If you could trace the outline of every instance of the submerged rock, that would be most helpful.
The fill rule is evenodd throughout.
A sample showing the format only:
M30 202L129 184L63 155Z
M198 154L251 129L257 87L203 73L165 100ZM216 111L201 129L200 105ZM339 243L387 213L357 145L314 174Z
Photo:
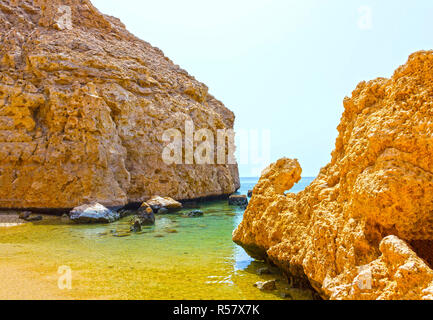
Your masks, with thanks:
M199 210L194 210L188 213L184 214L184 216L192 218L201 217L204 215L203 211Z
M339 132L331 162L321 170L319 175L308 188L297 194L287 193L301 178L301 168L297 160L282 159L265 169L257 185L242 222L232 236L234 241L242 246L253 256L269 259L286 273L299 279L306 278L324 299L433 299L433 278L431 246L433 239L433 157L432 146L433 118L432 114L433 96L433 51L422 51L411 55L407 64L398 68L391 79L380 78L369 82L360 83L350 98L344 100L345 110L338 128Z
M231 195L229 198L229 205L245 207L248 205L248 201L247 196L243 195Z
M32 212L26 211L19 214L19 219L26 220L31 216Z
M94 203L92 204L88 204L77 207L73 209L70 213L70 219L75 222L83 224L92 223L111 223L117 221L121 216L117 213L108 209L102 205L98 203Z
M131 232L140 232L142 231L142 227L140 219L136 218L135 220L134 218L132 225L130 229Z
M179 232L175 229L166 229L164 230L166 233L173 234L177 233Z
M258 275L267 275L272 274L271 270L269 268L265 267L258 269L257 272Z
M169 212L170 211L166 208L160 208L159 210L158 208L157 214L163 215L164 214L168 214Z
M25 220L29 222L35 222L42 221L43 219L43 217L39 215L37 216L31 216L26 219Z
M120 233L115 233L114 232L113 237L122 238L128 237L132 235L131 234L126 232L118 232Z
M43 220L43 217L39 215L37 216L32 216L32 212L28 211L27 211L19 214L19 219L29 222L35 222Z
M276 280L269 280L271 281L262 282L258 282L253 285L259 289L259 290L266 291L273 291L277 289L276 284Z
M89 0L52 0L14 1L0 0L0 36L1 40L0 55L0 131L0 208L73 208L83 203L98 202L111 207L123 206L129 202L143 202L152 194L163 194L180 200L233 193L240 186L237 165L175 165L164 161L162 155L168 144L162 138L167 129L177 129L184 132L187 120L198 130L204 128L210 129L216 138L218 129L233 129L235 117L223 104L208 93L208 88L166 57L162 51L128 32L119 19L100 13ZM64 5L70 8L70 25L65 18Z

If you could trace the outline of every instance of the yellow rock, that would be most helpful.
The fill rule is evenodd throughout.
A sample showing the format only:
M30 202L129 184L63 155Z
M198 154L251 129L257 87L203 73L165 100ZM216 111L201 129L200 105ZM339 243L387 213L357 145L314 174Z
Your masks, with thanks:
M350 98L344 100L345 111L338 129L339 133L330 163L322 169L319 175L311 185L298 194L283 194L301 178L301 168L296 160L283 159L267 168L256 187L243 221L233 235L234 241L245 247L253 256L260 257L266 256L291 276L306 277L323 298L341 299L433 299L433 279L431 246L433 235L433 51L422 51L411 55L407 63L398 68L391 79L380 79L360 83Z
M173 209L173 210L180 209L182 208L182 204L180 202L176 201L169 197L165 197L155 196L149 200L147 201L147 205L151 207L156 207L160 208Z

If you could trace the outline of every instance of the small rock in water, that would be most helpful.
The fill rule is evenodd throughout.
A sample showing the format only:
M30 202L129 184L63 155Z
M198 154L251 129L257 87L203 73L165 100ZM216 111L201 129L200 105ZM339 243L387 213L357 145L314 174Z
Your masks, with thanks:
M170 211L166 208L160 208L159 210L158 208L157 214L163 215L164 214L168 214L169 212Z
M136 217L137 218L139 219L141 226L150 226L155 224L155 216L153 211L150 207L146 207L148 208L142 209L140 208Z
M164 208L170 211L176 211L181 209L183 205L179 202L169 197L165 197L155 196L146 202L152 208L155 213L158 212L159 209Z
M248 190L248 194L247 194L249 198L251 198L253 194L253 190Z
M256 287L260 290L265 291L271 291L276 290L276 280L269 280L271 281L262 282L258 282L255 284L253 285Z
M257 274L260 275L267 275L271 274L271 272L269 268L265 267L263 268L261 268L257 270Z
M184 215L191 218L199 217L202 217L204 215L203 211L199 210L194 210L190 212Z
M121 238L130 236L130 234L125 232L121 232L123 233L114 233L113 235L114 237L118 237Z
M279 294L281 298L285 299L289 299L293 300L293 299L292 295L288 292L280 292Z
M65 213L65 215L64 213L61 217L61 219L69 219L69 215Z
M110 210L98 203L91 203L93 204L88 204L77 207L73 209L70 213L70 219L75 222L84 224L89 223L111 223L120 219L120 215L116 212Z
M243 195L233 195L229 197L229 205L238 206L244 207L248 205L248 201L247 196Z
M34 217L30 217L25 220L29 222L35 222L44 220L43 219L43 217L41 216L32 216Z
M165 230L166 233L175 234L173 233L177 233L179 232L175 229L169 229Z
M142 230L141 225L140 219L138 218L136 218L133 223L133 224L130 229L131 232L140 232Z
M26 220L31 216L32 212L27 211L25 212L20 213L19 218L19 219L24 220Z

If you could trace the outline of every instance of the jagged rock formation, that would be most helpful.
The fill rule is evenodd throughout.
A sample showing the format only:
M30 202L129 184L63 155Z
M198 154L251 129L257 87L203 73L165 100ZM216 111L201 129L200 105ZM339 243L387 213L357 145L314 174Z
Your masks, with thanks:
M260 258L267 257L290 275L296 277L306 277L314 288L325 298L338 299L433 299L433 277L431 249L433 234L433 51L412 54L406 64L398 68L391 79L382 78L360 83L350 98L344 100L345 110L338 129L339 133L331 163L324 167L314 182L299 194L284 194L301 178L301 168L296 160L282 159L265 170L255 190L242 223L234 233L234 241L242 245L253 255Z
M179 199L188 199L233 193L239 186L237 165L166 165L161 156L166 142L162 141L163 131L174 128L184 133L185 120L193 120L196 129L206 128L212 130L233 128L234 114L207 92L208 88L165 57L161 51L129 33L118 19L101 14L88 0L10 0L0 0L0 169L0 208L72 208L78 205L95 201L107 206L123 205L129 202L141 202L156 194Z

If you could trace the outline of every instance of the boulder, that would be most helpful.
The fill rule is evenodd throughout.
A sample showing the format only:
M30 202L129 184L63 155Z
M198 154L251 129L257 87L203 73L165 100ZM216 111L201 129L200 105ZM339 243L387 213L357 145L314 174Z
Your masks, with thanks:
M147 226L154 225L155 223L155 215L151 209L149 208L147 208L147 209L143 211L139 211L136 217L136 219L139 219L141 226Z
M151 208L152 208L155 213L157 213L159 209L164 208L171 212L179 210L182 208L182 204L179 202L169 197L165 197L155 196L146 202Z
M121 217L118 213L111 210L98 203L93 203L91 204L86 204L75 208L71 211L69 216L71 220L77 223L85 224L92 223L111 223L116 221Z
M148 214L152 212L153 212L153 210L150 205L146 202L143 202L141 206L139 207L138 212L141 213L148 213Z
M248 201L247 196L243 195L231 195L229 198L229 205L238 206L239 206L243 207L248 205Z

